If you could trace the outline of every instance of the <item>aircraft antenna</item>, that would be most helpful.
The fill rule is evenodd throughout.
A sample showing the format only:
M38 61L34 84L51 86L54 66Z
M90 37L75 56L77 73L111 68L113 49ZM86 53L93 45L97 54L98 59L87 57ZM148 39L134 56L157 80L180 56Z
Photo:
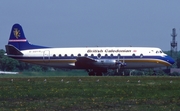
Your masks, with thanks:
M171 44L171 57L175 59L176 62L177 59L177 45L176 38L177 34L176 33L176 29L174 27L172 30L172 35L171 33L172 39L170 46ZM175 62L175 67L176 65L176 64Z

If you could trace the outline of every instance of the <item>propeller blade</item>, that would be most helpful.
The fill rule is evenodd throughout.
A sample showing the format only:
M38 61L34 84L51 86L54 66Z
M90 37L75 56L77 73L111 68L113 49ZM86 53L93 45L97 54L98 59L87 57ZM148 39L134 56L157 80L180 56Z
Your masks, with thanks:
M118 73L121 67L121 64L118 64L117 73Z

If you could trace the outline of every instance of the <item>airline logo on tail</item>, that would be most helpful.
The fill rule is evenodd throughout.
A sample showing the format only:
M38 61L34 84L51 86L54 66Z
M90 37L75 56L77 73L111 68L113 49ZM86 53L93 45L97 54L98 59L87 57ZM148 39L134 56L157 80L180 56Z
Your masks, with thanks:
M20 36L20 30L19 30L16 28L14 28L14 32L13 30L14 35L16 38L17 40Z
M25 36L22 28L21 25L17 24L14 24L12 27L8 43L8 45L11 45L19 50L35 49L40 48L49 48L47 47L41 46L30 44L29 43Z
M25 37L24 36L24 32L23 34L22 27L20 25L17 24L13 25L10 37L9 42L10 45L12 42L26 42L27 41ZM16 46L16 45L15 44L15 46Z

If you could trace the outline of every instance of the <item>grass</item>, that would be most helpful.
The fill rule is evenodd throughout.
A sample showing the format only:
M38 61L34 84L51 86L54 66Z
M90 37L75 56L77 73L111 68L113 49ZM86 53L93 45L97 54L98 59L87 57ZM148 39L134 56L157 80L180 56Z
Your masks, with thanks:
M16 111L23 110L29 111L34 110L38 111L41 110L75 110L79 111L80 110L108 110L106 111L115 110L119 111L120 110L145 111L152 111L156 110L161 111L168 110L180 110L180 77L167 77L169 76L161 77L149 77L145 76L139 77L87 77L83 76L71 77L56 76L52 77L33 77L29 76L19 77L8 77L4 76L0 78L0 110L18 110ZM83 81L78 82L80 78ZM63 82L60 81L63 79ZM96 81L99 79L99 82ZM46 82L44 81L46 78Z

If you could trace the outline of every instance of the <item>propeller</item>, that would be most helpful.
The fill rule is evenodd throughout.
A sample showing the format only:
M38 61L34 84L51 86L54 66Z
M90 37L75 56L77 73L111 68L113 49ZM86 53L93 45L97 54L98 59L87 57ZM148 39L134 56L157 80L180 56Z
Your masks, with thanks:
M123 67L126 66L126 64L123 56L123 62L120 61L120 55L118 55L118 58L116 62L117 68L117 73L118 73L122 65Z
M118 73L121 67L121 64L118 64L117 70L117 74Z
M116 62L117 66L117 73L118 73L121 67L122 63L120 60L120 54L118 54L118 58Z
M123 59L122 66L126 66L125 60L123 56Z

